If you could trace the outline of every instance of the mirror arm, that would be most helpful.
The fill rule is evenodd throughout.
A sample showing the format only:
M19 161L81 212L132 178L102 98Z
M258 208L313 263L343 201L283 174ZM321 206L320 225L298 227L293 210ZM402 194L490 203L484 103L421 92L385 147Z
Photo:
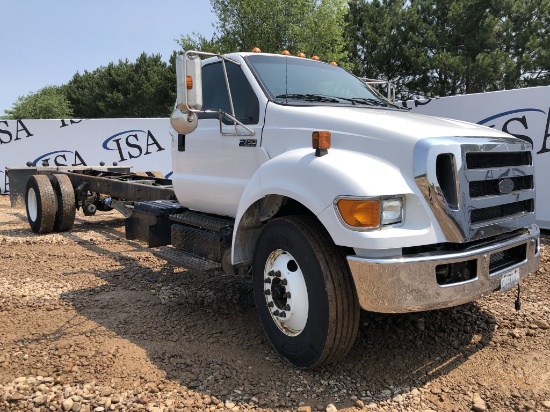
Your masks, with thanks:
M220 110L220 111L216 112L220 115L219 116L220 134L224 136L254 136L256 132L245 125L243 123L233 116ZM235 128L235 133L227 133L223 131L222 124L222 117L225 116L234 122ZM236 126L240 126L245 129L247 133L239 133Z

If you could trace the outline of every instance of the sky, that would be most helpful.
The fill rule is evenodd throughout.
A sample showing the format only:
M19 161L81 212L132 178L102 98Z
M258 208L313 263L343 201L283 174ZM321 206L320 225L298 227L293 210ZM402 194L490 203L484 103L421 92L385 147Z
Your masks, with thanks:
M165 62L174 50L180 49L175 40L186 34L199 33L208 38L212 36L216 19L208 0L52 0L0 0L0 116L16 102L19 96L23 96L49 85L61 85L70 81L75 73L89 71L119 60L135 61L143 51L148 54L161 54Z

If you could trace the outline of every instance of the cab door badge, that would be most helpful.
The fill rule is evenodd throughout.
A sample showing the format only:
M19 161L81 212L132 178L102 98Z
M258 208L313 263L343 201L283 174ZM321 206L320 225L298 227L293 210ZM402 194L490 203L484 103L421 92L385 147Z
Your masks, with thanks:
M240 147L256 147L257 145L257 139L240 139L239 144Z

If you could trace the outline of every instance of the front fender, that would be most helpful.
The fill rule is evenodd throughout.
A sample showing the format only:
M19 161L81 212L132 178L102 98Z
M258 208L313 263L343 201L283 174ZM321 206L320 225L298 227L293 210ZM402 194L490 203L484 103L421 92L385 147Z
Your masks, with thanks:
M368 154L338 149L329 149L328 154L317 158L312 148L300 148L283 153L263 164L252 177L244 191L237 210L233 243L240 251L233 257L239 262L242 252L242 239L239 239L242 220L248 210L259 200L271 194L290 198L300 203L316 215L338 245L354 247L363 247L367 246L361 239L381 237L373 232L358 232L347 229L338 222L333 205L334 199L338 196L360 196L369 197L398 195L407 195L417 201L417 208L422 210L418 193L413 192L414 184L407 182L404 176L412 176L412 171L401 171L398 166L389 163L385 160ZM430 218L424 213L421 225L425 230L431 228ZM386 240L384 245L378 243L378 247L386 248L391 247ZM258 219L256 227L260 224Z

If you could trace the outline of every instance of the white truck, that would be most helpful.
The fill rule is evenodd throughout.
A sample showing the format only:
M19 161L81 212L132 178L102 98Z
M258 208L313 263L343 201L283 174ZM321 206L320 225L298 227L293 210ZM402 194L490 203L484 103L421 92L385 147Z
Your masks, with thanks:
M13 197L25 197L29 224L36 233L70 230L77 207L90 214L115 207L126 214L126 237L146 241L160 257L190 269L252 275L255 302L265 332L276 351L297 368L315 368L341 359L353 345L358 328L360 310L389 313L423 311L463 304L490 293L518 287L521 278L537 270L539 262L539 230L535 223L534 167L530 144L500 131L463 122L414 114L398 108L349 72L333 64L293 56L258 53L219 55L190 51L178 57L178 100L171 120L173 174L171 180L132 173L121 167L70 168L42 166L8 170Z

